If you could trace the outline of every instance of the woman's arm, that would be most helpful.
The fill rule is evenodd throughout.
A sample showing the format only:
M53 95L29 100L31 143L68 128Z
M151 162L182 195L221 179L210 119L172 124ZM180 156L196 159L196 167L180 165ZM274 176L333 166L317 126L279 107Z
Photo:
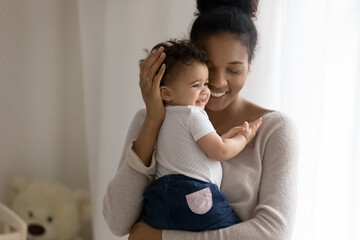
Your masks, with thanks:
M126 235L130 230L134 223L138 221L143 207L143 193L146 188L152 181L152 175L156 173L155 160L152 156L158 132L165 115L165 111L159 91L160 82L165 70L165 64L159 69L163 61L165 56L163 52L163 48L159 48L157 51L150 53L148 57L140 63L140 81L139 83L146 109L140 111L135 115L128 131L123 150L116 174L110 182L103 202L103 212L106 222L113 233L118 236Z
M145 166L149 166L158 133L165 115L165 110L160 93L160 83L165 71L165 65L162 63L165 58L164 48L162 47L153 52L144 60L140 64L140 81L139 83L143 99L146 106L147 114L144 122L133 146L134 151L143 162Z

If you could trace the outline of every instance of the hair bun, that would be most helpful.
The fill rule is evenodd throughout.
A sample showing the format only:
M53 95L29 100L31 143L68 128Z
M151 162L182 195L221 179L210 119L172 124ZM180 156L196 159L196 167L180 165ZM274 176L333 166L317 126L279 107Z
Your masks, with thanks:
M259 0L197 0L197 6L198 14L203 14L212 10L218 7L223 7L221 6L228 7L236 7L243 11L243 12L251 17L256 17L256 13L257 11Z

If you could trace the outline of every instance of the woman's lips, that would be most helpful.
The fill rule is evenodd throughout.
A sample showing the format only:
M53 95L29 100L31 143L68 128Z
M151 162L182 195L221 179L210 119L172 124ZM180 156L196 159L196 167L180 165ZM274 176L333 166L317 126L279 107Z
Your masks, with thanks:
M225 95L227 93L225 92L211 92L211 96L215 98L219 98Z

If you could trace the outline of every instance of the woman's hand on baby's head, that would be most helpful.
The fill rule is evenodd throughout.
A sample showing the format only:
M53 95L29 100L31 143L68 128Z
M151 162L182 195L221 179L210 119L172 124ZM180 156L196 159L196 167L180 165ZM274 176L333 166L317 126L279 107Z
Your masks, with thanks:
M140 69L140 73L139 75L140 79L139 83L143 99L146 106L147 112L147 117L149 120L160 121L162 122L165 116L165 110L163 102L161 98L160 91L160 83L165 71L166 66L163 64L166 54L163 52L165 48L161 47L156 50L151 52L146 58L139 63Z

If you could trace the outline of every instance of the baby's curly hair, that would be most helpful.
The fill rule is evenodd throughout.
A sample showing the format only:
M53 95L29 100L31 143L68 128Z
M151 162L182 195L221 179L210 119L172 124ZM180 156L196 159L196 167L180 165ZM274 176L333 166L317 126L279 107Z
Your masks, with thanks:
M162 46L166 55L164 62L166 66L166 69L162 80L160 85L165 85L169 81L166 76L171 73L175 66L178 63L186 65L191 65L195 61L205 64L207 59L204 51L199 49L192 43L188 40L178 40L172 39L165 42L160 43L153 47L151 51L158 49Z

